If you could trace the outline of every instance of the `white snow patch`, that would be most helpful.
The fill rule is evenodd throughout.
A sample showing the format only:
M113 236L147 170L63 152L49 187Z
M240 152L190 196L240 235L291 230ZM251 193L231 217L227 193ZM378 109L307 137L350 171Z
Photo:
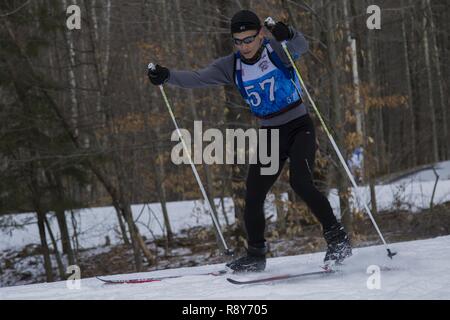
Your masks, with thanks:
M378 211L405 209L414 212L429 208L435 184L434 181L415 181L403 180L387 185L376 185L376 193ZM120 235L116 212L113 207L100 207L77 210L74 214L79 236L79 244L81 248L93 248L103 246L107 241L107 236L112 244L121 243ZM12 227L0 228L0 251L11 249L19 249L29 244L40 244L38 229L34 212L0 217L0 225L8 224ZM167 206L173 232L178 233L182 230L197 226L212 226L212 222L209 214L205 209L204 201L180 201L176 202L169 202ZM133 215L143 236L152 239L165 233L161 206L158 202L149 204L138 204L132 206ZM437 182L433 203L435 205L450 201L450 180L441 180ZM351 207L360 211L364 211L363 203L370 203L370 192L368 187L358 187L359 199L356 195L356 191L352 189ZM272 216L272 221L276 220L277 214L273 194L269 194L266 200L265 209L266 216ZM340 211L339 200L336 189L331 189L328 198L336 216L340 218ZM230 224L234 223L234 204L232 198L224 198L225 213ZM219 221L222 226L226 224L221 204L219 199L214 200L219 216ZM59 231L55 217L51 217L50 222L55 235L59 240ZM74 230L71 220L71 212L66 213L70 235L74 235ZM283 202L289 199L286 192L282 197ZM25 224L23 228L17 228L16 225Z
M274 300L311 299L328 299L332 300L347 299L450 299L450 276L447 265L450 261L450 236L431 239L397 243L390 247L399 254L390 261L383 246L377 246L354 249L354 255L346 261L346 265L341 273L324 276L317 276L264 284L236 286L227 282L225 276L188 276L149 283L121 285L106 285L94 278L82 279L80 290L71 290L66 287L66 282L57 282L5 288L0 288L0 300L7 299L149 299L153 300L162 299L166 300L229 299L247 300L260 299ZM325 253L315 253L303 255L268 259L267 268L264 273L244 275L231 275L232 278L249 279L290 272L304 272L318 270ZM114 276L116 278L129 278L199 273L222 269L223 264L198 267L184 268ZM380 279L380 289L369 289L366 284L371 274L366 273L369 265L377 265L381 268ZM391 271L382 271L390 267Z

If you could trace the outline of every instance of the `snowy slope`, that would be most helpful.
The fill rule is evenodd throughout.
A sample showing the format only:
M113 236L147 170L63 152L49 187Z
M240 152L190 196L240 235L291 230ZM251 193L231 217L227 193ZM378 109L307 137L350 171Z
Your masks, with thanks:
M354 249L354 256L349 259L342 273L320 277L304 278L268 284L236 286L227 282L224 276L189 276L144 284L106 285L94 278L81 280L81 289L67 289L65 282L0 288L0 300L5 299L158 299L171 300L222 299L224 300L237 299L287 300L294 299L389 299L450 299L450 275L449 271L450 255L450 236L394 244L391 248L399 253L391 262L386 256L384 246L378 246ZM236 275L231 276L238 279L249 279L265 275L292 272L315 271L321 263L323 253L312 254L269 259L266 272L260 274ZM206 266L158 271L139 274L117 275L110 278L123 278L172 275L210 271L221 269L223 265ZM367 268L371 265L381 266L380 281L380 289L368 289L367 282L371 275L367 273ZM391 271L382 271L387 267L391 268Z
M415 212L425 208L429 208L435 181L413 181L405 179L388 185L376 185L377 206L380 211L404 209ZM108 236L112 244L120 243L118 221L113 207L94 208L78 210L75 215L80 246L84 248L96 248L105 244L105 237ZM40 240L36 220L36 215L32 213L13 215L0 217L0 224L12 226L0 229L0 251L10 249L20 249L29 244L39 244ZM208 213L204 211L203 201L179 201L168 203L168 210L173 232L178 233L183 229L201 225L212 225L211 219ZM159 203L139 204L132 206L133 215L142 234L150 239L163 234L163 217L161 207ZM450 180L438 180L433 201L435 205L450 201ZM331 189L328 197L334 212L339 218L340 214L339 200L336 189ZM234 205L231 198L225 198L225 211L230 223L234 223ZM269 195L265 208L266 216L273 216L272 220L276 219L276 208L273 203L273 196ZM359 192L364 202L369 203L370 193L368 187L359 187ZM363 202L358 200L353 189L351 203L354 207L363 210ZM219 199L215 199L215 203L218 210L221 224L225 225L224 215ZM55 218L51 218L50 222L57 238L60 232ZM70 234L73 234L73 227L71 221L71 214L67 212L68 225ZM29 222L24 228L18 229L16 225L24 224L25 220ZM446 177L443 170L441 176ZM10 219L2 223L2 220Z
M119 229L117 217L114 207L110 206L76 210L74 216L76 223L79 244L83 248L95 248L104 245L106 241L105 237L108 236L112 244L122 243L119 237ZM0 250L15 249L20 249L29 244L40 244L36 214L32 213L18 214L0 217L0 224L8 226L0 230ZM204 206L203 201L175 201L167 204L170 219L173 232L178 233L183 229L191 228L200 225L212 225L211 219L208 213L204 212ZM133 215L142 234L150 239L164 234L164 221L160 203L131 205ZM231 212L233 203L228 197L225 201L225 209L230 223L234 223L234 216ZM59 229L56 219L53 215L49 215L51 227L59 239ZM225 224L225 220L220 205L219 198L215 200L218 210L220 223ZM74 234L70 211L66 213L70 235ZM22 229L16 226L26 224Z
M387 183L398 182L405 182L409 183L413 182L436 181L436 173L439 177L439 180L450 180L450 161L443 161L432 164L422 166L419 168L413 168L403 173L394 176L387 179Z
M433 190L435 185L435 181L423 181L415 182L405 179L388 185L377 185L375 188L378 211L403 210L407 210L413 212L417 212L423 209L428 209L433 195ZM364 203L370 203L370 192L369 187L358 187L356 193L354 188L351 188L352 196L350 200L351 207L364 212ZM433 200L433 205L441 204L450 201L450 180L439 180L437 184ZM339 217L340 213L339 199L337 189L331 189L328 198L335 214ZM357 192L360 196L360 198L357 197Z

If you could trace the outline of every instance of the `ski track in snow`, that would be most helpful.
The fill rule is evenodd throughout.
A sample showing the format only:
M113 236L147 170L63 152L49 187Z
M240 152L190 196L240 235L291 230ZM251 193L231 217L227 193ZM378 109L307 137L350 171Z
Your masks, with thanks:
M450 275L448 267L450 260L450 236L391 244L390 248L399 253L391 260L387 257L384 245L354 249L354 255L348 260L340 273L321 276L314 276L269 283L237 286L226 282L227 277L238 279L252 279L264 276L288 273L314 271L319 270L324 253L318 253L268 259L266 271L258 274L210 276L188 276L149 283L108 285L94 278L82 279L80 290L68 289L65 282L60 282L0 288L0 299L126 299L203 300L230 300L282 300L305 299L328 299L332 300L347 299L450 299ZM222 269L224 264L213 265L112 276L110 278L138 278L207 272ZM381 289L368 289L366 284L371 274L367 273L367 268L371 265L381 266ZM383 267L394 269L389 271L383 271Z

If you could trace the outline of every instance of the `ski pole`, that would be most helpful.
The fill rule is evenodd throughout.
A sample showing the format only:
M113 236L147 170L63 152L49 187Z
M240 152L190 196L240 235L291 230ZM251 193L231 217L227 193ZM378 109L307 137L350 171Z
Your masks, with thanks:
M318 109L310 95L306 87L298 69L287 47L287 41L282 41L281 43L282 47L295 71L300 83L310 102L315 112L333 147L351 182L355 190L357 198L362 199L361 195L356 182L334 139L324 121ZM365 209L370 219L381 239L388 253L388 257L392 259L396 252L392 252L388 246L372 214L365 201L362 201ZM275 21L271 17L267 17L265 21L265 25L269 30L275 25ZM294 81L293 82L295 86L297 86ZM296 89L300 92L299 88Z
M164 89L163 85L158 85L159 88L163 97L163 99L170 115L177 132L182 144L184 151L188 158L191 167L204 199L209 209L209 212L218 235L221 243L223 246L225 255L231 256L235 253L228 247L226 242L220 229L218 221L213 212L212 207L203 185L200 178L197 170L192 160L190 153L184 140L174 115L170 104ZM148 69L155 70L155 66L152 62L148 65Z

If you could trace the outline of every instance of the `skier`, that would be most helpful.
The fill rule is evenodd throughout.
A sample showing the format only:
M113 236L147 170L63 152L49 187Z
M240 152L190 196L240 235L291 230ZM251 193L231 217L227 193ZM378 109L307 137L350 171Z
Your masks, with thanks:
M317 148L314 125L302 100L302 91L297 78L281 45L281 41L287 41L288 48L295 60L308 50L308 43L301 33L281 22L277 22L270 30L274 38L268 38L263 35L261 21L253 11L243 10L236 13L231 20L231 34L237 51L216 60L204 69L193 71L177 71L158 65L148 71L149 80L155 85L167 84L185 88L194 88L217 85L235 84L243 97L249 105L251 112L260 119L261 128L267 129L270 138L270 130L279 129L279 154L280 164L278 172L273 175L261 175L262 163L250 164L246 185L246 193L244 219L247 236L246 255L227 264L234 272L261 271L265 269L268 246L264 237L265 227L265 219L263 207L266 196L280 174L285 162L289 157L290 184L294 190L305 202L322 225L323 234L328 246L324 261L326 265L332 262L340 263L353 252L347 234L334 215L328 199L318 191L313 182L312 172Z

